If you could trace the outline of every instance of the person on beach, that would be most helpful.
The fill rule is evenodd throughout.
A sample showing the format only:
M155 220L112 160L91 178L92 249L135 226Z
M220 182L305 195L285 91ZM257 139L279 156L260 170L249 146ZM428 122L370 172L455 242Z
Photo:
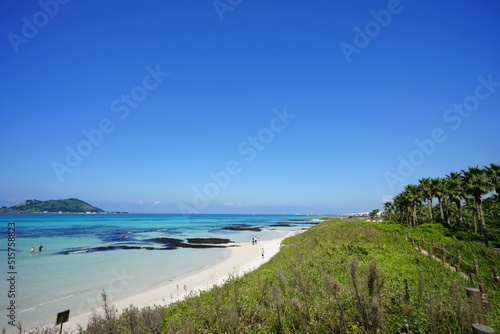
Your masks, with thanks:
M264 259L264 248L262 248L262 259Z

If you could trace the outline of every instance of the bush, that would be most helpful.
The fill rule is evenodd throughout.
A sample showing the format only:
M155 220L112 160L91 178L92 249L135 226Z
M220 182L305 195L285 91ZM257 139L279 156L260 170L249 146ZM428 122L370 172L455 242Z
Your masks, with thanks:
M469 241L475 241L482 242L484 239L482 235L478 233L461 231L457 231L459 232L455 232L455 236L458 240Z

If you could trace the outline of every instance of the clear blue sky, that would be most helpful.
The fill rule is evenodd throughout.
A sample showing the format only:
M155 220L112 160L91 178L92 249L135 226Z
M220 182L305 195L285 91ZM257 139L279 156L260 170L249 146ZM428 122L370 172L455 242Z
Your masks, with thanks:
M120 210L136 212L279 213L356 212L382 208L382 200L398 193L407 183L416 183L420 177L437 177L472 166L500 162L500 2L496 1L363 1L357 0L294 2L286 1L115 1L43 0L39 1L2 1L0 10L1 122L0 205L11 206L29 199L79 198L106 210Z

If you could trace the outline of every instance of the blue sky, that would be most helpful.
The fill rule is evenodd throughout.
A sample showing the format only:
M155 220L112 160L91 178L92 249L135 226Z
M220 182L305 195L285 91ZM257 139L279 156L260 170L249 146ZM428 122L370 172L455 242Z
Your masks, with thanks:
M98 2L42 0L38 1L2 1L0 13L1 124L0 205L11 206L32 198L43 200L76 197L109 211L224 213L319 213L368 211L382 207L382 201L423 177L435 177L472 166L500 162L500 36L499 3L495 1L362 1L358 0L294 2L286 1L112 1Z

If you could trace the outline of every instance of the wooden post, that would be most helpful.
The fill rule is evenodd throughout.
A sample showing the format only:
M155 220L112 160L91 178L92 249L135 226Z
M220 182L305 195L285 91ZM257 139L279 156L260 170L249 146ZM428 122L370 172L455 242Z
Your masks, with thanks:
M479 275L479 267L478 260L476 259L472 260L474 261L474 267L476 276L477 275Z
M485 294L487 293L486 290L485 284L481 283L478 284L479 289L481 292L481 294Z
M484 310L488 313L492 312L491 311L491 309L489 301L485 300L483 300L483 304Z
M496 283L500 283L500 277L499 277L497 268L492 268L494 279Z
M460 265L457 265L455 266L456 272L460 273L461 272L461 268Z
M480 291L479 289L471 288L466 288L467 294L470 299L478 306L479 310L482 310L483 308L482 300Z
M459 262L461 261L461 257L460 250L455 251L457 252L458 263Z
M415 247L415 243L413 238L409 238L411 239L412 246Z
M492 328L481 324L477 324L477 323L472 325L473 333L474 334L494 334L495 332L496 331Z
M477 276L473 273L469 273L469 278L470 276L471 281L475 281L476 277Z

